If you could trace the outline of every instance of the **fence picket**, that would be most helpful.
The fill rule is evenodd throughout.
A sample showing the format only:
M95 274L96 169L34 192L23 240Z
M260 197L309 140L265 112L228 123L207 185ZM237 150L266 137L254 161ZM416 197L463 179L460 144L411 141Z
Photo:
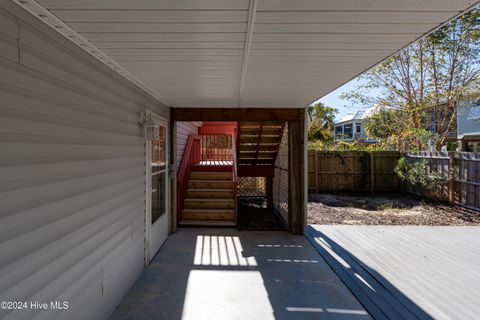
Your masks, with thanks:
M351 191L395 191L399 189L400 182L394 171L400 153L387 151L367 153L365 152L327 152L310 150L308 153L308 162L309 166L308 177L308 187L311 192L328 192ZM374 170L371 169L373 165Z

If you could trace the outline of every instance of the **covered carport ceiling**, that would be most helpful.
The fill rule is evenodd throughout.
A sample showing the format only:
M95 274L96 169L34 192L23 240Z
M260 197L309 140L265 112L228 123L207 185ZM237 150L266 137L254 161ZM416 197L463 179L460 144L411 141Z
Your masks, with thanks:
M476 0L134 0L103 1L99 0L36 0L44 7L109 57L122 66L173 107L303 107L341 85L443 23L474 5Z

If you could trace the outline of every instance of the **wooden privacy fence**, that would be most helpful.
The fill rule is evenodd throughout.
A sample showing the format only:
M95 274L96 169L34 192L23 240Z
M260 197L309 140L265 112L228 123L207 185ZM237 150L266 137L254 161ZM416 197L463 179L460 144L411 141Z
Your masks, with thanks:
M464 152L419 152L410 154L406 156L411 163L425 159L427 160L430 170L435 170L443 174L448 178L448 182L444 185L439 185L436 194L441 196L442 199L446 199L450 202L474 209L480 210L480 153ZM432 192L416 186L408 185L407 191L425 196L432 197Z
M330 192L365 191L373 193L377 191L394 191L400 189L400 181L394 171L397 162L401 153L394 151L377 151L371 152L351 151L345 152L308 150L308 186L309 192Z
M368 192L373 193L377 191L404 191L428 197L434 197L473 209L480 210L480 153L464 152L418 152L405 155L409 162L412 163L426 159L430 172L435 171L446 177L446 183L440 183L434 191L425 189L424 187L401 182L394 170L401 153L393 151L363 152L357 151L341 152L308 150L308 192Z

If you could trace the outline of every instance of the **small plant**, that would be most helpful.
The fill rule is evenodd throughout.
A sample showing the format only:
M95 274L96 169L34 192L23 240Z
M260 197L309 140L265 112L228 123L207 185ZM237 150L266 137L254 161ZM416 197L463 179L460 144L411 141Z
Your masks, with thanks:
M405 157L401 157L397 162L397 164L394 170L401 180L408 180L408 173L411 169L411 165Z
M448 182L448 176L447 174L431 168L428 161L425 159L420 160L410 164L405 157L401 157L398 161L394 171L401 179L410 183L413 185L419 185L430 191L434 198L441 199L445 197L443 190Z

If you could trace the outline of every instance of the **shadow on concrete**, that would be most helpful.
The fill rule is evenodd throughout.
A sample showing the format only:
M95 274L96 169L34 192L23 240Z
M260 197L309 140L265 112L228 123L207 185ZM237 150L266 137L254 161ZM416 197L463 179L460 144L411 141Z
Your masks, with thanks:
M323 258L330 266L359 301L371 315L374 319L415 319L432 320L433 318L413 301L375 270L371 268L325 234L311 226L307 226L306 233L307 238L317 250Z
M151 264L144 272L121 303L112 316L111 320L128 319L219 319L223 320L234 319L293 319L297 320L320 319L370 319L369 315L321 257L303 236L295 236L285 232L241 232L231 229L181 229L167 240Z
M252 197L247 198L238 198L238 230L245 231L286 231L286 228L280 219L275 213L273 208L268 208L267 206L266 199L259 197L258 198Z

